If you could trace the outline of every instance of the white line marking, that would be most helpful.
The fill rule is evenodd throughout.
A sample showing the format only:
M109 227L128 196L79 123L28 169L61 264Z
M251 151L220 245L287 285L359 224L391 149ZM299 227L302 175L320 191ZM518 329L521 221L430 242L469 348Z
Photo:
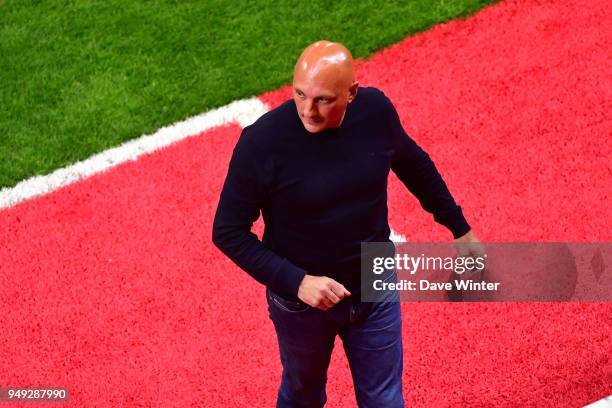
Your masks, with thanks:
M57 170L47 175L33 177L22 181L13 187L6 187L0 190L0 209L11 207L21 202L53 191L87 177L111 168L129 160L135 160L140 156L163 148L178 141L198 134L211 128L235 122L239 123L241 127L245 127L267 112L269 108L259 99L255 97L247 99L240 100L160 129L153 134L139 137L126 142L116 147L106 150L87 159Z
M389 238L392 242L397 243L402 243L407 242L407 239L402 235L391 229L391 232Z
M583 408L611 408L612 406L612 395L605 398L588 405Z

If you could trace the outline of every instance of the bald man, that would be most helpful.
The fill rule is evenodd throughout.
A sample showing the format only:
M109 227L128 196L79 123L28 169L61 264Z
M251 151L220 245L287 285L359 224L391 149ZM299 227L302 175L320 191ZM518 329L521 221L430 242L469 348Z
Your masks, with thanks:
M244 129L233 152L213 225L213 242L240 267L265 286L269 316L275 327L283 369L276 407L321 407L325 404L327 371L336 335L342 339L353 378L357 402L360 407L386 408L403 407L402 386L402 334L399 302L360 302L360 254L362 242L389 242L390 230L387 217L387 178L391 169L436 221L449 229L457 242L478 242L430 158L404 131L395 108L382 92L374 88L361 88L356 81L351 53L342 44L320 41L306 47L295 65L292 98ZM260 242L250 228L261 212L265 225L264 238Z

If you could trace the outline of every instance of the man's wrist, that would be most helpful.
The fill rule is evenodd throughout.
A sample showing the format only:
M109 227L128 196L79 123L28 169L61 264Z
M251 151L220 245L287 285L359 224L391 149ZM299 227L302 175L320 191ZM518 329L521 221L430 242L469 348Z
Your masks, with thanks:
M269 285L273 291L287 295L296 297L300 286L306 273L306 271L293 264L287 259L283 257L282 263L278 269L277 269L275 278Z
M469 242L474 240L475 238L475 234L474 234L472 229L471 229L466 232L466 233L455 239L456 242Z

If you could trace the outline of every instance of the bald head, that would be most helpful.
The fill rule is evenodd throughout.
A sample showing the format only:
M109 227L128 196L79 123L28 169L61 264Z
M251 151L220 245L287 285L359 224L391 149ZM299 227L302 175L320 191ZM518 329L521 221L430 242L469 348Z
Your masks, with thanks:
M330 128L339 127L342 123L347 105L352 102L357 92L358 84L355 80L355 73L352 55L344 45L328 41L319 41L309 45L302 53L295 64L293 81L294 91L294 98L300 117L305 127L309 132L314 133Z
M294 78L297 76L304 78L314 78L318 76L332 76L333 80L343 82L347 87L354 82L354 72L353 59L349 50L342 44L323 40L314 43L308 46L301 54L295 66L294 73Z

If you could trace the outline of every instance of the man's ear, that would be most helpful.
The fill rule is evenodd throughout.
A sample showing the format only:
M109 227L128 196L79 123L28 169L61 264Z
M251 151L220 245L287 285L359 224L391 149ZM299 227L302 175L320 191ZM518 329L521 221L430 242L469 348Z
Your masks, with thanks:
M348 103L351 103L355 98L357 94L359 83L356 81L354 81L349 88L349 92Z

